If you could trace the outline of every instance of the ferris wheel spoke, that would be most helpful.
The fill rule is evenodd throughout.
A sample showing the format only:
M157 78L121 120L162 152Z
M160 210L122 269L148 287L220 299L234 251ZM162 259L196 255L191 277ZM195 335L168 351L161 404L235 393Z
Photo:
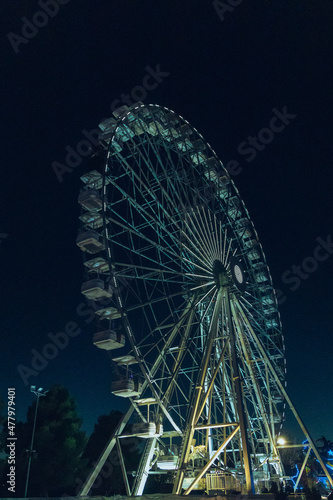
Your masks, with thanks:
M201 270L202 271L209 272L211 271L207 266L206 268L199 265L195 262L194 262L187 258L183 256L182 259L184 261Z
M227 228L225 231L223 245L222 259L222 263L224 264L226 260L226 253L227 235ZM222 226L220 223L220 230L221 238L222 238L222 233L221 235L222 230ZM222 241L222 239L220 240Z
M167 171L162 161L160 161L160 156L154 144L153 144L148 137L148 141L153 149L155 154L159 161L159 165L164 173L164 175L168 182L172 187L171 191L174 195L178 192L178 201L180 205L183 205L183 209L185 208L182 202L182 199L179 192L178 187L178 183L174 184L172 176L168 175ZM172 200L167 191L157 177L155 169L153 169L149 160L146 157L144 160L147 166L158 184L160 190L163 195L167 201L168 208L171 208L171 212L172 214L174 210L175 200ZM175 167L172 160L170 153L168 159L170 163L174 168L175 172ZM166 213L166 217L171 218L171 214L170 213ZM167 210L161 205L164 211ZM177 228L180 230L180 227Z
M152 246L152 248L155 248L160 251L164 254L165 253L171 257L181 259L181 257L173 251L169 251L168 249L163 248L161 244L157 244L154 240L152 240L145 235L141 233L138 229L134 227L130 227L112 218L109 218L110 221L116 224L128 232L144 240ZM127 247L121 242L114 241L119 245L137 255L143 258L150 260L156 264L158 264L158 260L154 260L150 257L146 255L141 251L139 251L133 248ZM169 271L173 270L167 267ZM161 262L162 265L166 265L164 264Z
M115 183L113 182L114 188L115 186L130 204L131 208L135 208L138 213L144 218L145 222L150 228L156 230L158 233L158 230L162 230L172 241L176 242L177 246L179 245L179 238L175 238L175 236L166 228L165 224L160 221L145 209L137 204L136 200L127 193ZM149 238L140 231L138 227L133 226L128 226L128 222L124 218L122 223L110 217L109 220L114 223L121 227L124 231L129 230L134 232L138 236L140 236L150 242L153 243ZM169 246L168 250L172 255L178 257L178 256L164 237L163 239L164 243ZM164 247L159 246L160 250L168 251L165 247ZM150 205L147 203L148 207Z
M113 241L114 245L122 249L123 250L130 250L132 255L136 255L137 256L141 259L145 259L146 261L151 262L155 265L161 264L160 265L164 271L167 271L174 274L176 270L169 267L163 262L158 262L157 260L134 249L129 247L122 243L117 241Z
M209 305L208 305L206 310L207 312L214 299L217 293L217 290L214 290L213 286L199 301L194 305L198 306L201 302L203 302L208 295L214 291L213 296L210 300ZM205 315L205 313L202 317L202 321L204 319Z
M225 265L227 265L229 254L231 248L232 240L231 238L230 240L227 252L225 257L225 261L222 263Z
M203 215L205 222L205 226L207 229L210 239L211 246L212 252L212 259L217 260L215 259L219 259L220 256L218 252L216 241L216 234L214 234L214 230L211 223L211 214L209 214L209 221L207 218L206 211L202 210Z
M215 261L214 260L214 252L212 240L207 230L206 224L204 222L201 216L201 211L199 207L196 213L193 209L192 214L195 219L197 224L196 229L200 229L201 235L202 238L205 243L206 252L209 257L211 262ZM199 219L198 221L197 214L200 220L199 222Z
M195 247L202 260L202 262L204 261L209 267L211 263L209 260L202 251L201 248L201 243L195 238L196 241L198 246L195 246L195 244L192 240L186 233L183 229L182 231L182 235L186 237L189 242ZM192 236L196 237L195 236L194 233L191 231L186 221L185 222L185 223L190 231ZM200 247L200 252L199 250Z
M208 264L206 264L205 260L202 260L202 259L198 257L198 253L196 253L189 248L183 243L182 242L182 247L186 249L190 254L194 256L196 260L199 260L203 266L207 266L208 270Z
M221 235L218 230L218 228L217 219L216 216L213 217L214 221L214 228L215 234L216 248L217 254L221 260L222 257L222 246L221 248L222 240Z

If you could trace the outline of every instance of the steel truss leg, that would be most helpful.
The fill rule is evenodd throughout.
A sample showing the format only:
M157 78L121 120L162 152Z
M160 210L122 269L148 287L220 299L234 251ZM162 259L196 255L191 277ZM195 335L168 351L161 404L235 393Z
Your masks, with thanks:
M309 455L310 455L311 447L308 448L308 449L305 457L301 468L298 475L297 480L294 487L294 493L296 492L298 485L302 475L308 459Z
M117 438L116 442L121 468L122 473L124 482L125 483L126 491L127 496L131 496L131 492L129 484L126 470L120 443L119 440L119 438Z
M81 490L78 496L86 496L89 492L101 470L110 454L113 448L116 444L117 438L121 433L125 427L134 410L134 406L131 406L127 412L122 418L118 424L111 437L107 445L101 454L97 462L83 485Z
M333 479L329 473L308 431L295 408L289 396L286 391L266 353L265 349L262 345L260 340L254 331L245 314L239 301L235 297L235 302L244 322L251 333L252 337L256 342L259 349L271 373L284 396L300 427L309 443L309 447L311 447L323 470L328 480L333 488Z
M209 333L207 338L201 363L194 395L191 402L191 411L189 421L184 433L182 448L178 469L175 480L173 490L173 494L180 494L190 453L190 449L195 429L196 424L200 416L199 412L200 410L200 401L205 382L210 356L212 349L218 326L219 316L221 310L222 300L222 290L220 290L217 296L214 310L211 321Z
M236 395L236 402L239 421L242 445L245 471L247 494L255 494L254 486L250 455L249 450L247 430L247 425L243 400L242 385L238 365L234 327L231 312L230 299L227 288L225 288L226 309L228 318L228 322L232 359L233 373Z

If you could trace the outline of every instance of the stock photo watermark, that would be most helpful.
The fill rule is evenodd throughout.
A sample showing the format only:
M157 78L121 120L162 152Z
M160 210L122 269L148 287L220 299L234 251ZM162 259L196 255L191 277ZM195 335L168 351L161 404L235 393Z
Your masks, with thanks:
M7 233L0 233L0 244L2 243L4 239L5 239L10 235Z
M10 32L6 35L15 53L19 54L19 48L22 44L25 45L38 34L40 29L44 28L49 23L50 19L55 17L58 13L60 9L60 6L68 4L70 0L39 0L37 3L41 10L36 11L32 16L31 19L25 16L21 18L23 24L21 28L21 34Z
M32 356L29 367L20 363L17 367L17 369L25 386L29 385L29 378L38 376L40 372L44 370L48 366L50 361L55 359L58 355L60 351L64 350L68 346L70 339L76 337L82 333L82 330L75 321L68 321L65 325L62 331L55 333L51 332L47 334L48 339L41 349L32 348L30 352ZM95 313L99 306L105 306L109 305L109 301L105 302L101 301L98 304L92 301L88 303L83 301L77 306L76 311L77 316L82 317L88 317L84 320L87 325L95 319Z
M317 271L321 262L326 261L333 253L333 244L332 237L330 234L324 239L320 237L315 238L318 244L314 249L313 254L304 258L300 264L293 265L281 275L281 282L289 286L289 291L295 291L300 287L302 282L309 279L310 275ZM276 289L276 294L279 306L287 301L287 297L281 289Z
M119 98L114 100L111 104L110 108L112 112L119 107L123 105L131 106L139 101L143 102L146 98L149 92L156 89L159 84L163 82L164 79L170 75L170 73L165 71L161 71L160 64L156 64L155 70L149 66L145 66L146 74L143 78L142 83L143 84L133 87L130 93L126 94L122 93Z
M116 449L113 449L107 459L100 471L93 484L90 491L91 493L102 485L104 480L108 479L112 476L115 467L119 467L120 461L118 453ZM139 449L140 443L140 439L133 437L123 439L123 444L126 448L132 445L127 451L129 453L133 453ZM77 477L75 481L76 484L75 495L79 496L81 491L84 484L83 480ZM94 469L98 462L94 462L91 464L91 468ZM62 497L70 497L71 495L67 493L63 493Z
M247 163L254 161L258 153L263 151L273 141L277 134L281 133L289 125L291 120L297 119L297 115L288 112L286 104L281 111L276 108L272 108L273 115L270 120L268 126L261 128L256 135L250 135L238 145L237 150L240 156L244 156ZM230 160L225 164L225 168L231 176L236 176L240 174L243 169L237 160Z
M214 8L219 18L222 22L224 21L225 17L224 18L225 13L229 13L234 11L236 7L242 4L243 0L228 0L224 1L220 0L214 0L213 5Z
M94 128L89 131L84 128L81 132L85 139L80 140L74 148L68 144L65 148L67 153L65 157L64 164L54 160L51 164L53 170L57 178L60 183L63 181L63 177L65 173L70 173L76 168L81 165L82 162L85 157L89 156L98 145L99 143L98 137L99 137L101 130L98 128Z
M80 166L84 158L90 155L99 144L99 136L102 131L98 128L94 128L89 131L84 128L81 132L85 138L79 141L75 147L68 145L65 148L67 153L64 162L52 161L51 166L59 182L63 182L65 174L70 173L75 169ZM146 66L146 75L143 77L142 84L134 87L129 94L122 93L119 98L114 100L111 104L110 108L112 112L119 107L124 105L131 106L140 101L142 102L147 96L149 91L156 89L170 73L160 69L160 64L157 64L155 69L150 66Z
M71 339L80 335L82 331L77 322L71 320L66 323L62 331L55 333L49 332L47 335L47 342L38 350L34 347L30 352L32 356L29 365L18 364L17 370L25 386L30 385L29 381L30 377L36 377L50 364L48 363L58 357L59 353L65 349L69 344ZM110 298L105 300L93 301L94 300L80 302L76 308L76 315L80 318L84 318L85 324L90 324L96 317L96 312L101 306L106 307L110 306ZM128 284L128 280L122 278L121 283L116 289L111 287L111 289L119 294Z

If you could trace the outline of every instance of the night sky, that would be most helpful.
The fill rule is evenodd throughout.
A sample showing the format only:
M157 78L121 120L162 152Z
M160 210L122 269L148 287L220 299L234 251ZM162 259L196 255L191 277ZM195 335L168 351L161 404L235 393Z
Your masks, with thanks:
M227 1L214 5L212 1L178 0L97 0L52 0L51 15L40 15L42 2L13 0L1 3L1 151L0 243L1 315L1 398L6 400L8 387L16 387L17 418L23 419L34 398L29 389L31 384L48 388L55 384L64 384L75 398L86 431L90 432L98 416L114 409L126 409L126 402L110 395L111 367L107 355L92 344L94 325L89 315L77 314L84 301L79 289L84 278L81 252L75 242L79 227L77 200L85 158L79 158L78 165L59 182L52 165L55 161L64 164L68 146L74 149L85 137L83 131L96 128L101 119L111 116L111 104L123 94L136 95L148 74L158 73L156 87L145 91L144 102L163 105L182 115L203 134L225 165L235 160L238 174L233 177L258 232L281 304L280 309L286 346L288 392L314 438L324 435L333 440L332 340L333 308L332 189L333 185L332 88L333 4L330 0ZM47 334L61 332L66 328L82 330L42 369L23 380L18 371L19 364L31 369L34 349L40 353L51 340ZM284 428L294 431L295 427L289 417ZM40 28L27 27L33 18ZM271 119L282 114L284 122Z

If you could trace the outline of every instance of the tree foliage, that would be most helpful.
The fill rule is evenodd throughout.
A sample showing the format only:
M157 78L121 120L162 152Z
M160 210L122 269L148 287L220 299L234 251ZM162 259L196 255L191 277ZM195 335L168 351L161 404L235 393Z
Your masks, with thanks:
M67 389L58 385L51 388L45 397L40 397L37 416L35 437L33 449L37 451L32 458L29 483L28 496L57 496L62 494L66 488L69 492L74 487L75 481L86 462L81 458L86 444L85 432L80 431L82 422L77 413L74 399L69 394ZM28 408L27 417L27 422L23 423L17 422L15 431L17 439L16 452L16 496L23 496L29 457L27 451L30 447L36 405L36 401ZM0 491L1 496L6 496L4 491ZM2 480L2 489L6 481Z
M116 426L123 415L121 412L113 410L107 415L100 416L88 441L83 457L88 459L90 471L98 459L108 442ZM119 457L116 447L114 447L93 486L89 495L104 495L108 496L116 494L126 494L124 482L122 476ZM121 444L122 452L125 464L127 470L135 470L139 461L140 455L140 439L134 438L121 439ZM126 426L125 431L130 432L130 426ZM82 477L81 487L86 477ZM77 489L76 494L79 494Z

